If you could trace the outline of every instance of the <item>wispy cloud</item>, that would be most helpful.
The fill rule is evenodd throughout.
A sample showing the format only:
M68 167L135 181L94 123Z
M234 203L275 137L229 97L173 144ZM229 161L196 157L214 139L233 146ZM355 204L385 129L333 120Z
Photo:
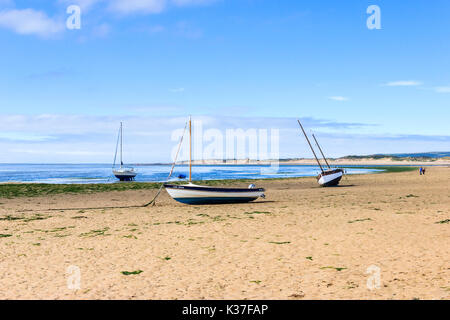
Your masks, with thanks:
M0 140L6 141L19 142L39 142L48 141L53 139L53 137L49 135L40 135L31 133L23 132L0 132Z
M404 81L396 81L385 83L384 86L396 87L415 86L419 86L423 84L422 82L413 80L408 80Z
M79 157L80 156L84 157L101 156L107 156L110 154L106 152L84 151L80 150L78 151L55 151L52 153L53 155L68 156L75 156ZM35 155L48 155L48 151L47 150L37 149L27 149L19 148L17 149L11 149L10 151L14 153L22 154Z
M0 27L12 30L16 33L23 35L37 35L46 38L53 36L65 30L64 21L48 17L45 12L32 9L25 9L21 10L12 9L0 11Z
M330 100L343 102L344 101L348 101L349 99L348 97L340 96L332 96L328 98Z
M422 86L423 82L412 80L409 80L405 81L398 81L390 82L383 84L383 86L398 87L415 87ZM438 87L421 88L423 89L430 90L434 91L438 93L450 93L450 86L436 86Z
M89 10L98 4L101 4L111 10L124 15L131 14L156 14L165 11L169 6L182 7L208 5L218 1L219 0L57 0L66 5L72 4L79 5L84 10ZM10 1L8 0L0 0L0 5L2 1Z
M334 138L339 139L346 139L351 140L352 138L356 140L358 139L363 140L381 141L400 142L404 141L437 142L443 142L447 143L447 149L450 142L450 135L431 135L409 134L391 134L387 133L381 134L357 134L353 133L351 134L343 132L341 133L330 133L321 131L320 133L320 137L332 139ZM379 146L383 146L382 142Z
M174 5L179 6L184 6L201 5L207 5L218 1L216 0L173 0L171 1Z
M4 151L0 155L0 162L100 162L107 163L112 160L120 121L124 121L127 161L132 163L141 162L167 162L171 160L171 153L178 143L178 137L174 139L173 134L183 129L187 120L185 116L179 117L175 116L156 117L157 111L129 116L95 116L52 114L30 115L0 115L2 126L0 133L0 149ZM420 152L433 149L440 150L448 149L450 136L440 135L402 135L355 133L355 129L369 129L371 125L362 123L342 122L325 119L309 118L301 118L302 122L307 130L314 130L328 156L342 156L348 154L410 152ZM294 118L243 117L205 116L194 116L195 135L213 129L225 135L227 129L278 129L280 134L280 157L311 157L310 152ZM184 149L181 159L185 159L187 149ZM201 123L201 130L196 124Z
M383 86L398 87L413 87L422 86L423 82L412 80L409 80L405 81L398 81L390 82L383 84ZM436 86L438 87L426 88L422 88L428 90L432 90L438 93L450 93L450 86Z
M125 14L123 15L132 14L154 14L163 12L166 8L167 2L166 0L111 0L109 5L109 9L120 14Z
M181 87L177 88L170 89L170 92L175 93L180 93L185 92L185 88Z
M441 93L450 93L450 86L439 86L441 87L436 87L435 90L436 92Z
M39 73L34 73L29 75L28 78L31 79L48 79L61 78L69 75L70 73L69 71L65 70L50 70L52 71L48 71Z
M38 115L6 115L0 116L0 120L2 124L2 131L4 135L10 134L14 135L21 134L30 136L34 134L38 136L65 137L70 137L71 140L73 136L93 137L104 134L107 132L115 132L120 121L127 123L128 132L140 131L159 132L168 132L184 125L186 117L169 116L161 117L146 115L137 115L121 117L117 116L97 116L75 115L51 114L42 114ZM287 128L298 129L296 119L291 118L241 117L205 116L196 116L195 119L202 122L204 125L220 129L233 128ZM344 129L367 126L371 125L361 123L341 122L308 117L301 119L305 126L313 128ZM143 107L142 111L152 111L153 113L167 107ZM153 125L149 127L150 122Z
M15 9L13 0L0 0L0 28L5 28L22 35L35 35L45 38L54 38L54 36L62 33L65 29L65 25L64 14L57 18L49 17L46 12L30 8L24 9ZM119 16L159 14L164 12L171 7L182 7L206 5L216 2L216 0L57 0L62 5L77 5L81 7L83 14L93 9L114 12ZM178 22L175 33L188 38L198 38L202 36L203 31L185 22ZM103 37L109 33L111 29L110 25L105 22L94 27L93 32L94 36ZM147 30L151 33L159 33L166 29L161 26L156 26Z

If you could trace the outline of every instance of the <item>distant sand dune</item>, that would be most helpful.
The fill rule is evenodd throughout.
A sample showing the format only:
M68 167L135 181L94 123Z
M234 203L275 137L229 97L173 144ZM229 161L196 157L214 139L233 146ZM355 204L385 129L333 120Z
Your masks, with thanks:
M428 158L398 158L398 159L390 157L380 158L363 157L353 158L345 158L332 159L328 159L329 164L338 166L351 165L369 166L372 165L410 165L425 166L429 165L438 166L446 166L450 165L450 158L434 158L436 159ZM294 159L272 160L260 160L242 159L240 160L198 160L192 161L193 165L261 165L266 165L276 163L283 165L317 165L316 159ZM181 161L180 164L188 165L188 161ZM324 165L325 163L321 160Z

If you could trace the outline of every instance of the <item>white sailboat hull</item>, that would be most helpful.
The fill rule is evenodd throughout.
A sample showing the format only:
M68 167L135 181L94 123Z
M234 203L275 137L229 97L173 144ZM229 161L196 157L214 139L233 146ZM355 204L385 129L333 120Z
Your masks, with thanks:
M134 180L137 174L137 172L132 169L119 169L117 170L113 170L113 174L121 181L129 181Z
M166 190L173 199L182 203L189 204L208 204L231 203L242 203L254 201L260 197L264 197L264 189L260 188L251 189L237 188L217 188L190 184L188 185L165 185Z
M341 169L334 169L336 170L331 170L325 171L318 176L318 181L319 185L326 187L329 186L334 186L338 185L343 175L343 170Z

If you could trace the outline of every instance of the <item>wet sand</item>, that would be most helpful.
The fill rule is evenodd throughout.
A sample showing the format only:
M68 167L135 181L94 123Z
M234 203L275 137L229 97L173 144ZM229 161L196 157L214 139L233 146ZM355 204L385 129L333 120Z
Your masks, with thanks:
M156 190L127 191L90 194L67 194L44 197L0 199L0 299L450 299L450 172L450 168L429 167L426 176L411 172L347 176L337 188L319 188L313 178L256 181L256 185L267 188L266 199L247 204L203 206L187 206L173 201L164 190L155 207L142 207L89 209L84 208L139 206L151 200ZM380 273L379 287L368 288L367 281L374 278L378 269ZM76 270L80 271L80 286L77 290ZM124 275L124 271L141 273Z

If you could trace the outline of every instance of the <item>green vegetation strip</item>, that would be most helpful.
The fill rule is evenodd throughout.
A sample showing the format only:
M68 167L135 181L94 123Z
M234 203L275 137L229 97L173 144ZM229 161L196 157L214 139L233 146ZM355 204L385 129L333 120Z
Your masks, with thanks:
M322 269L333 269L337 271L341 271L347 269L346 267L336 267L330 266L327 266L319 268Z
M258 215L258 214L269 215L272 213L270 212L254 211L252 212L244 212L244 214L251 215L253 214Z
M104 192L114 191L137 190L157 189L162 185L158 183L139 183L133 182L131 183L94 184L0 184L0 198L34 197L39 196L51 195L69 193L80 194Z
M33 197L62 194L87 194L116 191L139 190L153 190L161 188L161 183L130 182L128 183L93 184L36 184L32 183L8 184L0 184L0 198ZM234 180L216 180L194 181L194 183L210 186L225 185L229 185L240 182L244 182L248 183L255 180L239 179ZM185 184L185 181L179 181L171 184Z
M268 243L280 245L286 244L290 244L292 242L288 241L284 242L279 242L271 241Z
M137 275L143 272L142 270L138 270L136 271L122 271L121 273L124 275Z
M352 224L351 223L359 222L368 221L372 221L372 219L370 218L366 218L364 219L360 219L348 221L348 223Z
M52 217L50 216L45 216L40 214L36 214L30 217L18 216L13 216L9 215L3 216L0 217L0 221L21 221L28 222L38 220L44 220Z
M97 230L92 230L88 232L80 234L79 236L82 237L89 237L104 236L109 235L104 233L110 229L107 227L105 227L105 228Z

